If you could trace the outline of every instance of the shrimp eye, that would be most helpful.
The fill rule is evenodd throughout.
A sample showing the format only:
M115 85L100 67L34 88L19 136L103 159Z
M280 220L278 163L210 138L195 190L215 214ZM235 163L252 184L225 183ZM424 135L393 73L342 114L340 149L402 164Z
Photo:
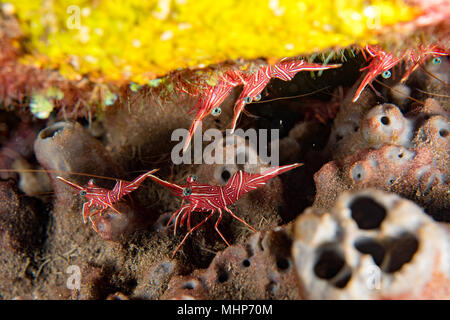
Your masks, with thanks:
M190 196L192 193L192 189L188 187L184 189L183 190L183 195L186 196Z
M217 107L213 109L211 113L213 116L217 116L221 114L221 112L222 112L220 107Z
M432 61L433 64L435 65L439 65L441 62L441 58L437 57L435 57Z
M391 72L388 70L387 70L382 73L382 77L385 79L387 79L391 77Z
M197 181L197 177L194 175L190 175L187 179L187 183L197 182L195 181Z
M260 101L261 99L261 94L259 94L255 97L254 98L253 100L256 101Z
M244 102L247 104L251 103L252 102L252 98L248 96L244 98Z
M84 196L88 193L84 190L81 190L80 193L81 196Z

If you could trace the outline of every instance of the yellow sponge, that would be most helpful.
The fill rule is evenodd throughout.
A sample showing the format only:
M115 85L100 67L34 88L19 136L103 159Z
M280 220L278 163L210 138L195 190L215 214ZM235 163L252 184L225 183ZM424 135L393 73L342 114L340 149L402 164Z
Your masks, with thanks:
M11 4L21 23L24 33L30 40L28 46L31 54L23 58L44 67L58 68L68 79L77 79L86 73L93 79L145 82L169 71L190 66L199 66L239 58L253 59L259 57L276 58L306 54L334 47L343 47L353 44L364 44L375 41L375 32L386 26L414 19L418 12L398 0L337 0L333 1L297 0L161 0L157 1L125 0L43 0L39 1L13 0Z

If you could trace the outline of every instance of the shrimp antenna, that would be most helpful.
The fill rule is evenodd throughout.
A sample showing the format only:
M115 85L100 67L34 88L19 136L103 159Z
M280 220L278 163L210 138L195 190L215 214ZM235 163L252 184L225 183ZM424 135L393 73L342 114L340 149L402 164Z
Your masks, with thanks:
M321 88L308 93L292 96L284 97L280 97L262 101L253 101L252 104L264 103L276 101L281 100L286 100L298 98L307 96L312 95L319 92L323 91L331 87L332 86L328 86Z
M424 105L424 102L421 101L416 99L401 91L393 88L376 79L373 80L375 81L381 85L396 92L397 93L401 94L401 95L405 96L409 99L420 104Z

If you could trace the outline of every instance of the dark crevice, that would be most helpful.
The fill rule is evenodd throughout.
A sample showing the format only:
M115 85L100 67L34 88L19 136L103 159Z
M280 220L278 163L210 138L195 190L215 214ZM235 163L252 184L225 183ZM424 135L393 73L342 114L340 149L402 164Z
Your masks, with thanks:
M290 268L290 263L288 259L283 257L278 257L276 261L277 268L281 271L285 271Z
M385 251L384 247L379 243L376 240L368 238L363 238L357 240L354 245L357 250L362 253L371 255L376 265L380 266L382 263L386 252Z
M419 246L419 242L415 236L409 233L404 233L397 238L390 239L388 245L389 257L385 266L383 266L383 270L389 273L393 273L401 269L403 265L411 261L414 255L417 251Z
M39 137L40 139L44 139L48 138L53 137L56 133L61 132L71 125L65 122L58 122L48 127L40 132Z
M351 216L355 221L360 229L366 230L375 229L379 227L383 221L386 216L386 212L385 208L371 198L364 196L358 197L350 204Z
M384 125L388 125L390 124L390 120L389 117L385 116L384 116L380 118L381 123Z
M335 287L342 289L346 287L352 276L350 269L346 269L345 272L342 272L342 275L339 276L337 280L333 283Z
M229 278L229 277L228 273L224 270L223 269L219 271L217 280L218 280L219 283L223 283L227 281Z
M221 174L221 178L222 178L224 182L226 182L230 179L231 175L231 173L227 170L223 170Z

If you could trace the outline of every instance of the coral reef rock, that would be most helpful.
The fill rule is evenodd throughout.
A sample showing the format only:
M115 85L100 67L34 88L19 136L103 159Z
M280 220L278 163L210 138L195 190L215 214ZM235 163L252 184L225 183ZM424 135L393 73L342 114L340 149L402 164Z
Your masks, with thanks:
M39 253L40 247L45 241L48 224L48 217L47 213L42 211L36 200L20 193L15 182L11 180L0 181L0 263L2 267L0 269L0 299L10 299L16 296L29 296L33 289L33 284L32 280L34 276L33 267L33 261L35 256Z
M13 179L5 181L0 181L0 248L11 251L15 253L20 252L32 251L42 243L44 239L44 233L46 226L46 215L38 211L39 208L35 199L24 196L19 191Z
M78 122L57 122L40 131L34 145L36 157L39 162L47 171L48 169L58 197L58 191L62 189L66 191L71 189L65 186L61 188L62 184L54 179L58 175L82 185L87 183L89 177L81 177L75 175L71 176L70 172L79 173L83 173L107 176L118 176L122 171L99 141L94 138Z
M35 143L36 156L41 165L48 170L55 189L56 196L59 201L56 205L66 209L68 203L72 203L80 198L78 191L54 178L59 175L81 185L85 185L89 177L76 175L70 173L83 173L112 176L116 175L122 171L98 140L94 139L78 122L58 122L40 131ZM134 212L126 202L122 202L116 205L124 214L118 216L110 209L106 210L105 214L97 219L99 234L104 240L111 240L116 241L124 234L134 231L135 216ZM56 225L59 226L59 222L65 223L65 218L57 219ZM78 220L80 216L72 218ZM113 189L110 185L109 189Z
M291 240L290 229L288 225L284 227L277 227L270 230L259 232L251 236L245 244L234 245L217 254L207 269L194 271L190 276L176 276L172 278L164 295L163 299L298 299L299 295L296 285L296 277L290 252Z

